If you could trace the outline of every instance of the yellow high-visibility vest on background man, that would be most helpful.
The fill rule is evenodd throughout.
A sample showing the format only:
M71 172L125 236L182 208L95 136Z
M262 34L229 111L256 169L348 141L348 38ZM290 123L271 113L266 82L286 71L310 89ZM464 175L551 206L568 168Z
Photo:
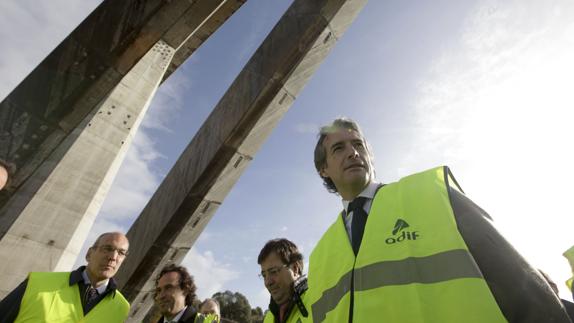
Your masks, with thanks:
M50 323L104 323L124 322L128 315L129 309L129 304L120 292L116 290L115 293L109 293L92 309L84 317L79 288L77 284L69 285L70 272L35 272L29 274L27 286L20 308L19 313L15 321L17 323L26 322L35 323L39 322Z
M564 257L567 258L572 270L573 275L574 273L574 246L572 246L572 247L563 253ZM574 277L570 277L566 282L566 284L571 291L573 291L573 286L572 288Z

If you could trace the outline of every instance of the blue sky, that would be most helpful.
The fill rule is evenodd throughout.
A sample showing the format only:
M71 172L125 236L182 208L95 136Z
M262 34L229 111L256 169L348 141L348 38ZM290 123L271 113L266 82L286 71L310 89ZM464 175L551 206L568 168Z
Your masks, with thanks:
M318 127L341 115L358 120L373 148L378 180L389 182L411 173L446 163L468 195L492 216L499 229L534 266L548 272L560 286L563 297L568 298L563 282L570 276L570 268L561 253L574 244L572 195L574 155L572 151L574 90L574 3L568 0L494 1L370 1L329 55L251 163L184 261L196 279L201 299L224 289L245 293L253 306L266 307L269 297L257 275L259 268L256 261L259 250L268 239L285 236L298 244L307 257L324 230L333 221L341 206L338 196L326 193L313 167L312 156ZM250 0L199 49L158 91L86 243L91 243L100 232L114 230L126 231L231 82L291 2L285 1ZM3 0L0 4L0 41L4 45L0 57L0 97L6 96L100 1L70 1Z

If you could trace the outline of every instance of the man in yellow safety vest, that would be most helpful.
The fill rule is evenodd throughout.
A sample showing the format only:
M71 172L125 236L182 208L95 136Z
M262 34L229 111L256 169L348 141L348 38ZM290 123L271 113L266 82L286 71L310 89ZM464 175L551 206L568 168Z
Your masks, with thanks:
M397 182L383 185L375 180L371 151L358 125L350 119L340 118L321 129L314 154L315 167L328 190L342 197L343 210L320 240L310 256L307 296L313 322L399 322L404 323L427 322L453 323L536 322L571 322L559 300L536 270L532 268L494 228L487 214L466 197L447 167L439 167L405 177Z
M268 241L262 249L258 257L258 263L261 267L260 277L263 279L265 286L271 295L270 305L264 319L264 323L297 323L306 322L309 316L308 311L304 303L305 295L307 288L307 279L303 272L303 256L299 251L296 245L289 240L282 238Z
M110 232L100 235L92 246L88 249L86 257L87 265L71 272L33 272L29 274L27 279L0 302L0 322L45 322L52 323L124 322L128 315L130 305L116 287L113 277L121 265L127 255L129 245L127 237L123 234L118 232Z

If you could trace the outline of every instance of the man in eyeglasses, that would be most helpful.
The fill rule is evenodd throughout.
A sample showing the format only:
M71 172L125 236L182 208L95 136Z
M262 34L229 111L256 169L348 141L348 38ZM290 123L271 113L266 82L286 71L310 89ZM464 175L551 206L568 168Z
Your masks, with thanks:
M264 323L302 322L307 320L308 312L304 304L304 294L307 289L307 280L303 273L303 257L294 243L286 239L275 239L267 242L261 251L258 257L258 263L261 267L261 271L260 276L264 281L265 286L271 295L269 310L265 316Z
M130 305L117 289L113 278L127 255L129 244L127 237L123 234L118 232L111 232L100 235L88 250L86 256L87 266L82 266L73 272L31 272L26 280L0 302L0 322L86 322L124 322L128 315Z

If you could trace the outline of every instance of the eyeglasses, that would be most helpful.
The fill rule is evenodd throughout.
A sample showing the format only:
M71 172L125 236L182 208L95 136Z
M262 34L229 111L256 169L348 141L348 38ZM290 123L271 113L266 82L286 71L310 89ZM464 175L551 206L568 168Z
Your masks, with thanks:
M259 273L258 276L258 277L262 279L266 279L268 276L273 277L277 275L282 269L288 267L288 265L284 264L284 265L276 267L273 267L266 270L261 271L260 275Z
M94 246L102 252L108 254L112 253L116 251L117 251L119 256L124 257L128 255L128 250L124 249L115 248L109 245L103 245L99 246Z

